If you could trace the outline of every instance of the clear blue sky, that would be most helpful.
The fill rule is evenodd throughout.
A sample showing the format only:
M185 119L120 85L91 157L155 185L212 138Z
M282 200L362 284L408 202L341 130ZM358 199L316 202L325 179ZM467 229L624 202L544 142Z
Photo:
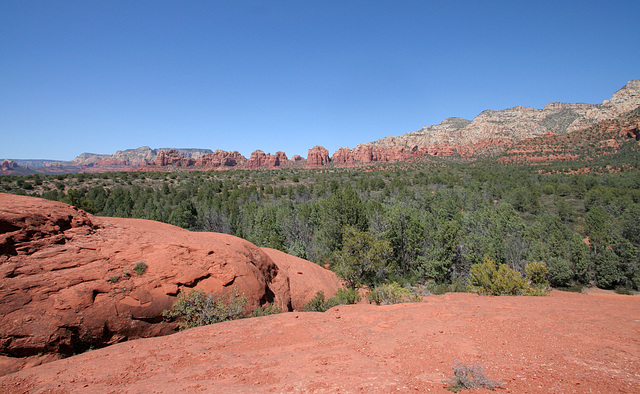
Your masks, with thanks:
M401 135L455 116L471 119L486 109L498 110L520 105L541 108L550 101L601 103L631 79L640 79L640 1L413 1L409 0L263 1L58 1L0 0L0 158L44 158L68 160L83 152L108 153L140 146L237 150L247 156L256 148L273 153L279 150L306 157L307 150L317 143L332 151L392 135Z

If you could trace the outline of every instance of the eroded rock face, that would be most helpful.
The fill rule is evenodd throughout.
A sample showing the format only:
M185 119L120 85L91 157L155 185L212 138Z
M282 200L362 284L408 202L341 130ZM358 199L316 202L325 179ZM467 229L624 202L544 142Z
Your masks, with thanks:
M339 280L333 273L329 273L323 268L316 264L310 265L308 261L285 253L278 250L267 248L261 248L276 264L281 271L286 271L289 279L289 285L291 297L291 306L293 310L302 311L304 306L314 298L319 291L323 292L326 299L332 297L337 290L342 287Z
M328 164L330 160L329 158L329 154L328 150L323 147L317 145L308 150L307 162L307 166L312 167L317 167L322 166Z
M285 153L281 151L279 151L275 153L277 154L271 155L272 154L267 155L267 166L270 168L276 168L281 166L287 163L288 159Z
M209 293L224 294L235 288L248 297L247 312L264 303L276 303L286 311L300 302L291 298L289 273L261 249L246 241L229 235L213 233L195 233L170 225L146 220L95 217L65 204L29 197L0 194L0 355L11 356L11 363L0 363L0 373L18 369L25 361L18 358L46 354L43 360L65 356L133 338L157 336L175 332L175 324L162 321L162 311L171 307L181 287L199 289ZM307 268L300 262L296 271L317 270L318 266L309 262ZM139 262L147 266L140 275L133 269ZM335 278L333 273L320 269L329 277Z
M11 169L18 168L18 164L14 161L13 160L5 159L0 164L0 170L4 171L7 170Z
M472 156L480 154L500 152L524 140L541 137L550 134L563 135L568 133L581 132L602 122L617 118L640 106L640 81L631 81L621 89L613 94L612 98L600 104L570 103L549 103L542 109L519 106L503 110L485 110L471 121L459 118L449 118L437 125L426 126L419 130L399 136L386 137L364 145L374 147L368 150L363 149L360 158L354 156L357 161L377 161L385 156L375 149L407 148L417 146L419 152L430 155L445 156ZM402 157L402 153L396 151L396 157Z
M340 147L338 151L334 152L331 160L335 163L340 166L351 166L355 164L354 156L352 150L348 148L344 148Z
M259 168L265 166L267 162L267 157L264 151L260 150L257 150L252 152L250 157L247 162L246 165L247 168Z
M159 166L171 166L186 167L191 166L195 163L195 159L187 158L179 154L176 149L172 149L168 151L160 151L157 156L156 163Z
M215 152L202 155L195 160L194 166L198 167L207 168L232 167L244 164L246 162L246 158L237 151L232 152L228 152L220 150L216 150Z
M257 150L252 152L251 156L247 162L246 165L247 168L260 168L265 167L271 169L280 167L284 165L289 161L285 153L281 151L276 152L273 156L271 153L265 154L262 150Z

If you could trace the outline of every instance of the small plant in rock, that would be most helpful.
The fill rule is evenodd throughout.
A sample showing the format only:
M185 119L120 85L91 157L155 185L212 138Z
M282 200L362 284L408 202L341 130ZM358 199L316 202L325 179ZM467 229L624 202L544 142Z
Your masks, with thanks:
M260 317L265 316L282 313L282 309L277 305L275 304L266 304L262 306L259 306L251 313L249 317Z
M109 282L113 283L117 283L119 281L120 277L121 276L115 275L113 277L112 275L109 279L108 278Z
M313 299L303 306L303 311L308 312L324 312L329 309L326 304L325 300L325 296L323 291L319 291Z
M446 386L446 388L455 392L465 389L484 388L493 389L504 384L497 381L492 381L485 376L482 366L478 364L471 366L467 366L456 361L456 364L452 367L454 374L449 380L443 381Z
M418 302L421 300L420 296L413 293L408 289L395 282L389 282L391 283L384 284L370 291L367 295L369 301L378 305L387 305L410 302Z
M180 330L232 320L238 319L242 317L244 308L247 302L247 297L239 295L237 288L234 288L232 292L226 295L216 296L208 294L201 290L192 290L187 294L184 290L180 292L178 299L169 310L163 311L163 317L168 320L180 320L179 327Z
M133 269L137 274L137 275L141 275L145 272L147 268L147 264L145 262L141 261L136 264Z

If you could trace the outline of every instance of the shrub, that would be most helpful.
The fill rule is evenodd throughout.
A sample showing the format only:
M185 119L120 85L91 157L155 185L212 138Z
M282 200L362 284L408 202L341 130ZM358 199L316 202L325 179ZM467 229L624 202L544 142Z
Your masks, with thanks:
M316 295L311 301L304 305L303 311L308 312L324 312L328 310L325 300L325 296L323 291L318 291Z
M485 388L492 389L504 385L500 382L496 381L492 381L485 376L482 366L478 364L471 366L467 366L456 361L456 364L452 367L454 374L450 379L443 382L446 386L446 388L456 392L463 389Z
M499 264L488 255L485 255L483 263L477 264L471 267L468 290L484 295L522 295L541 296L546 295L549 289L549 285L546 277L549 273L544 262L533 262L525 265L526 279L518 272L511 269L505 264Z
M617 286L614 290L617 294L626 295L634 295L635 293L630 289L626 288L622 286Z
M133 269L137 274L137 275L141 275L146 271L147 267L146 263L141 261L136 264Z
M374 289L367 293L367 297L370 301L379 305L388 305L409 302L420 302L420 297L414 294L408 289L403 287L395 282L389 282L391 283L384 284Z
M323 291L319 291L313 299L303 307L303 310L309 312L324 312L333 307L339 305L355 304L361 300L361 297L357 290L341 288L337 290L333 297L332 297L325 301L325 296Z
M183 291L180 292L177 300L170 309L163 312L164 319L172 320L176 319L180 320L179 327L180 330L232 320L241 318L245 306L247 302L247 297L239 295L237 288L234 288L230 294L216 297L201 290L192 290L187 294Z
M583 289L583 286L580 284L575 284L575 285L563 287L558 287L557 290L569 292L582 293Z
M485 295L520 295L525 294L528 288L526 280L517 272L511 269L504 264L499 264L488 255L484 255L484 262L475 265L471 267L469 282L469 287L470 291Z
M271 315L276 314L278 314L282 312L282 310L278 305L274 304L266 304L262 306L259 306L251 313L249 317L259 317Z
M529 287L525 293L525 295L536 296L542 296L546 295L550 288L547 278L549 271L546 266L545 262L532 262L525 265L525 274L530 283Z
M555 287L563 287L568 285L575 274L571 268L571 263L567 260L559 258L551 258L548 262L549 276L549 280L551 285Z
M329 309L334 306L341 305L345 305L354 304L360 301L361 297L359 293L356 289L351 289L341 288L336 291L333 297L332 297L326 302Z
M525 265L525 272L526 278L530 280L533 286L548 286L548 282L546 278L549 272L544 262L532 262Z
M117 283L119 281L120 277L121 276L116 275L109 277L109 281L112 283Z

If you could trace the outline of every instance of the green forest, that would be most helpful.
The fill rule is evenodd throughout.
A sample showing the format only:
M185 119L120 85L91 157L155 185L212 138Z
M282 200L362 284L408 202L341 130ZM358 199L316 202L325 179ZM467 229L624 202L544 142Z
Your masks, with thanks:
M403 163L362 168L288 169L261 171L157 172L12 176L0 177L0 191L36 196L69 203L96 215L148 219L169 223L194 231L212 231L236 235L260 246L278 249L333 269L353 287L374 286L390 281L407 284L422 284L432 281L443 284L466 281L473 265L483 262L485 255L521 273L529 262L544 262L549 271L548 279L552 286L562 288L587 285L608 289L637 290L640 285L640 171L634 166L621 166L625 171L612 170L606 166L502 166L494 162L466 164L432 163Z

